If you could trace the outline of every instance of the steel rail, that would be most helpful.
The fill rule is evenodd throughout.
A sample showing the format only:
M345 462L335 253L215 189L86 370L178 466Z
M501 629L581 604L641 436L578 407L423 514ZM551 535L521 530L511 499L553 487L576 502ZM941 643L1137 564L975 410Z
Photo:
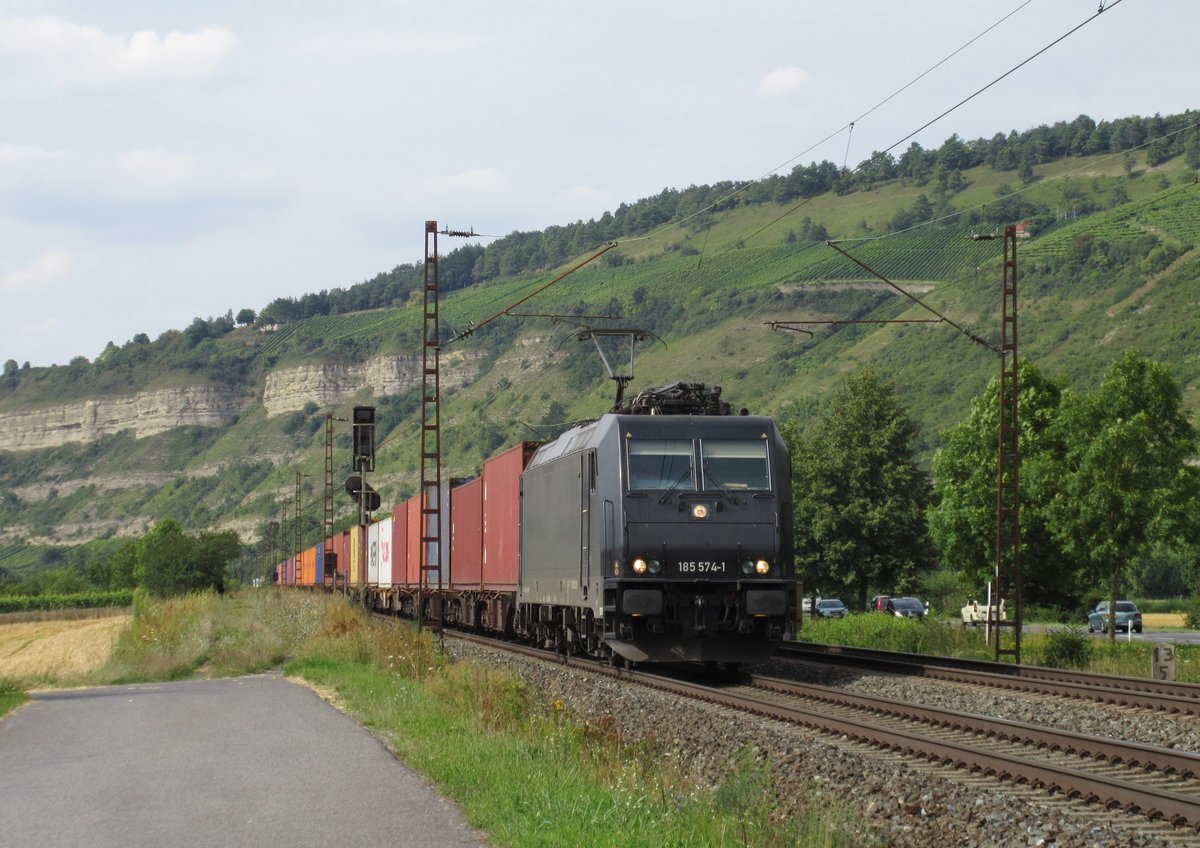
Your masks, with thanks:
M751 674L751 685L770 691L827 701L845 706L975 734L1042 748L1052 751L1104 760L1110 763L1156 771L1185 778L1200 777L1200 755L1193 753L1011 720L874 696L857 694L834 688Z
M779 657L870 668L895 673L1036 693L1051 694L1182 714L1200 715L1200 685L1084 672L1075 672L1030 666L921 655L808 643L784 645L776 652Z
M1041 789L1132 813L1139 813L1152 820L1164 819L1175 827L1189 826L1200 831L1200 798L1171 790L1143 785L1048 762L1038 761L938 739L915 732L882 727L856 719L831 715L821 709L781 704L743 694L725 693L718 689L636 672L633 677L640 682L678 694L744 710L761 716L812 727L913 756Z

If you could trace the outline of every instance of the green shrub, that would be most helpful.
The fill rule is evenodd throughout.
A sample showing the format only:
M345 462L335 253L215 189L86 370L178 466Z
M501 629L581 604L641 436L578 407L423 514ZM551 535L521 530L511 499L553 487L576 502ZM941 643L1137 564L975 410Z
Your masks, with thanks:
M119 590L117 591L90 591L66 595L0 596L0 613L19 612L50 611L64 609L85 609L130 606L133 602L133 590Z
M1081 626L1071 626L1048 632L1043 661L1046 666L1057 668L1070 668L1083 669L1087 667L1092 657L1093 645Z
M1187 627L1193 629L1200 629L1200 595L1189 602L1185 609L1185 622Z
M934 630L942 626L934 621L925 622L873 612L849 615L840 619L806 621L798 636L801 641L913 653L928 653L934 636Z

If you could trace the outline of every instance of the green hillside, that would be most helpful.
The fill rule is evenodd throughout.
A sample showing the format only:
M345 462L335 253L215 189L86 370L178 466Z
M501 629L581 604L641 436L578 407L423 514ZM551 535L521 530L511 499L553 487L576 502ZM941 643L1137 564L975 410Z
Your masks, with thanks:
M872 362L893 381L921 428L921 455L927 465L940 437L998 371L998 344L1002 240L995 238L1005 222L1028 224L1018 247L1021 355L1082 388L1096 384L1113 359L1129 348L1170 364L1194 416L1200 403L1200 339L1193 316L1200 294L1200 192L1185 135L1175 132L1171 148L1049 157L1024 173L992 163L937 171L958 150L949 140L925 175L830 177L833 186L807 196L786 197L790 181L817 171L798 168L790 176L739 190L732 183L673 191L620 208L619 214L446 254L441 312L445 362L475 371L467 384L444 391L443 424L448 477L475 474L483 457L514 440L533 438L608 409L614 391L592 346L571 337L582 325L637 327L664 340L639 347L634 388L688 378L722 386L733 405L805 420L848 370ZM291 508L297 470L304 475L307 538L319 525L325 413L345 415L355 400L329 411L314 404L271 417L261 403L263 382L274 370L321 362L362 363L382 354L419 355L421 308L414 268L404 265L358 286L278 301L263 308L257 326L234 326L231 319L201 319L152 341L143 337L64 367L6 371L0 386L0 414L163 387L209 383L238 388L250 402L238 419L225 428L190 427L137 440L128 431L92 443L0 455L0 568L15 573L49 562L35 553L54 543L76 543L138 531L157 518L175 517L187 527L233 526L253 537ZM378 406L380 451L374 483L388 503L410 495L416 486L418 405L413 391L398 396L355 398ZM462 340L449 339L514 303L602 247L610 239L619 245L512 312L621 317L568 321L508 314ZM975 341L944 323L819 324L803 322L928 320L937 312L972 332ZM350 448L347 425L338 425L335 454L340 467ZM339 521L349 521L351 502L338 496ZM881 278L898 284L929 308L899 294ZM772 321L807 328L808 333L773 328ZM628 352L612 350L609 361L627 364Z

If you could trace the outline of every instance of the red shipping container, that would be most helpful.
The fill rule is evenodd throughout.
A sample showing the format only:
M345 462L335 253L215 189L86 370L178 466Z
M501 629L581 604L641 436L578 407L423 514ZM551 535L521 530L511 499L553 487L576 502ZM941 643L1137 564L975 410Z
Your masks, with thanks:
M351 560L350 557L351 553L350 530L342 531L340 545L338 569L341 576L340 580L344 586L348 579Z
M406 502L407 514L407 559L404 584L409 587L416 587L420 585L420 570L421 560L420 556L421 532L421 511L420 507L421 497L419 493Z
M484 587L491 589L515 590L518 578L520 517L520 475L540 443L523 442L506 451L485 461L482 476L482 515L483 537L482 579Z
M393 520L392 525L392 572L389 579L393 585L403 585L406 581L408 553L408 514L407 503L392 507Z
M477 478L453 489L451 502L450 535L450 561L452 565L451 581L454 588L478 588L482 581L482 478Z

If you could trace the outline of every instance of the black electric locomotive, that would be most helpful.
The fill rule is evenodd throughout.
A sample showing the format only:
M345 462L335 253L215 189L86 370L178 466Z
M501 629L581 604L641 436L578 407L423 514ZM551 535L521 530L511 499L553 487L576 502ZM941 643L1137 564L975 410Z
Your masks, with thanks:
M521 476L520 572L515 630L560 649L639 662L701 662L734 664L766 658L794 624L794 578L790 454L772 418L732 413L717 389L683 383L642 393L597 420L575 427L537 450Z

